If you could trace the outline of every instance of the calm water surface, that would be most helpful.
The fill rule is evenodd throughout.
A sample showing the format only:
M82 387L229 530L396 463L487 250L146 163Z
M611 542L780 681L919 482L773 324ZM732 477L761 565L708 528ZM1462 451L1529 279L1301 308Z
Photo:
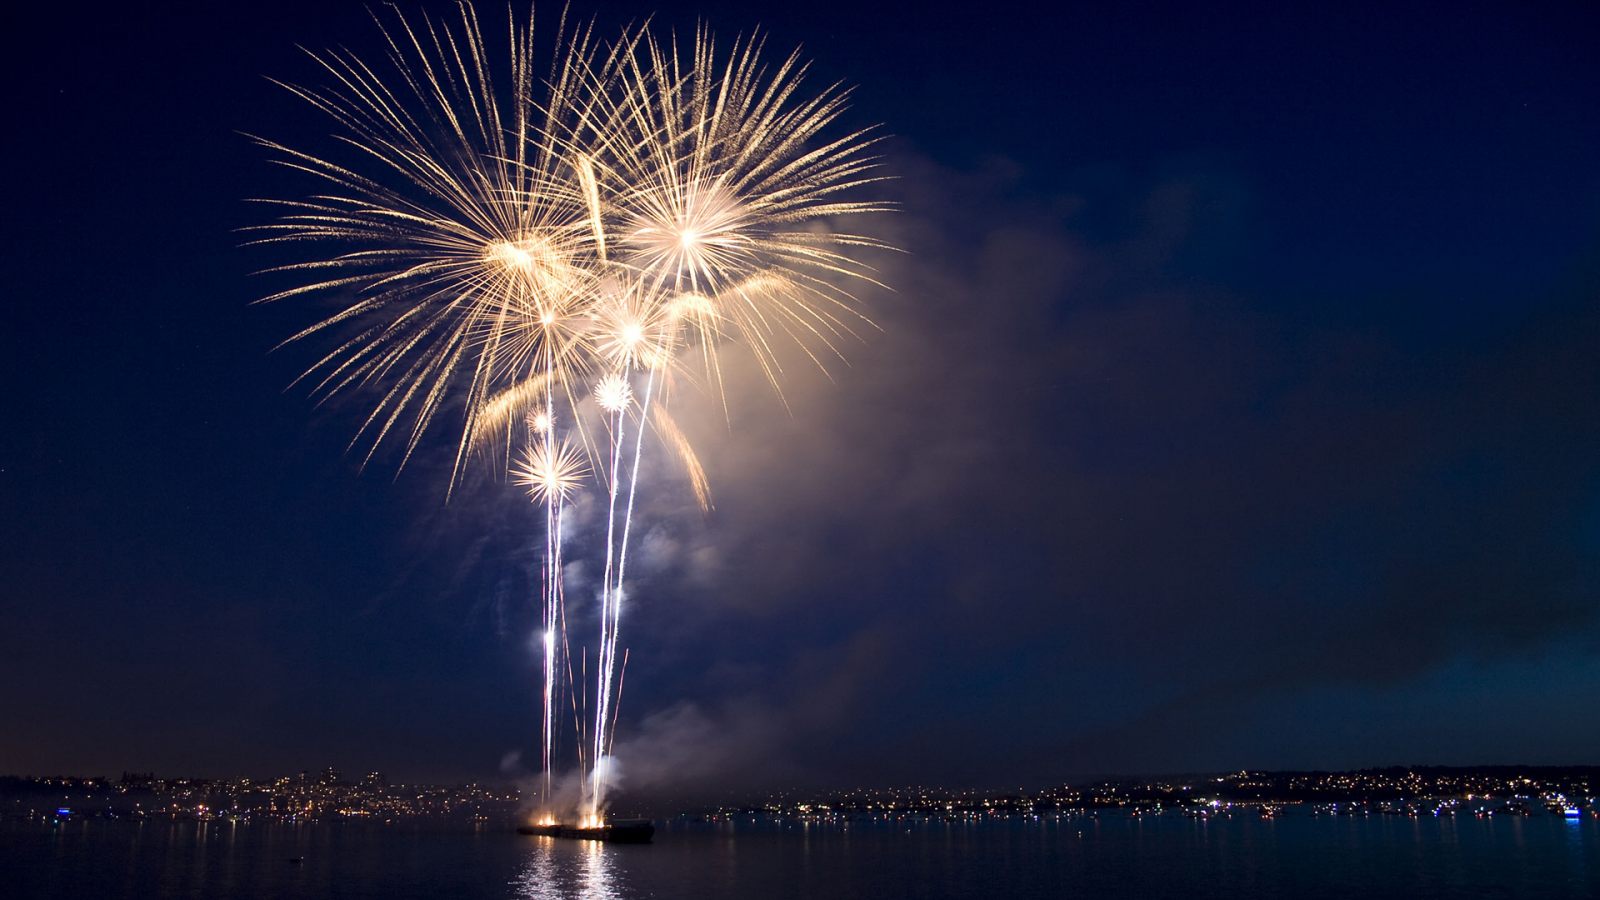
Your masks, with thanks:
M520 836L495 829L466 830L410 825L290 825L81 820L57 825L17 821L0 822L0 898L449 898L511 900L558 898L830 898L1151 897L1339 897L1600 897L1600 819L1569 822L1553 817L1476 819L1320 818L1292 814L1272 821L1244 817L1201 822L1179 818L1133 819L1120 816L972 824L737 825L664 828L649 846L616 846Z

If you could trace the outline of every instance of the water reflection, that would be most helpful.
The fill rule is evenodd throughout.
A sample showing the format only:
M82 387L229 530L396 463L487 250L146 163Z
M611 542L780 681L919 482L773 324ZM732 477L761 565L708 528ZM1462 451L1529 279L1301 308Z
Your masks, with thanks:
M1568 856L1572 870L1571 883L1580 885L1593 883L1593 874L1590 870L1590 857L1593 851L1587 846L1593 838L1592 834L1586 835L1582 816L1567 818L1565 831Z
M614 849L594 841L562 841L549 837L537 837L529 845L527 861L514 885L516 889L513 896L522 900L611 900L623 897Z
M553 858L552 847L555 839L547 837L538 837L532 842L527 863L524 867L516 884L519 889L516 896L533 900L550 900L561 896L557 878L557 868Z

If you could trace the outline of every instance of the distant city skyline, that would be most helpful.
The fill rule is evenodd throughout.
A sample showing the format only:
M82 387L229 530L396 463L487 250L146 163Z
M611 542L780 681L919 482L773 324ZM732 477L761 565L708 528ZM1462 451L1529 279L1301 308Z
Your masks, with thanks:
M1242 813L1271 818L1288 806L1307 807L1315 815L1522 816L1547 813L1569 818L1600 817L1600 766L1539 767L1535 766L1432 767L1414 766L1337 772L1241 771L1094 780L1031 788L964 790L935 786L884 786L812 793L779 791L762 797L730 797L711 805L636 807L632 811L659 818L732 819L751 814L825 823L849 822L852 818L909 816L966 819L1094 814L1107 809L1151 816L1171 811L1201 818ZM0 816L211 819L311 822L329 820L392 821L422 817L520 821L537 814L538 784L392 785L377 771L349 780L332 767L314 774L308 771L262 779L161 777L148 773L124 773L118 779L62 777L36 778L0 777Z

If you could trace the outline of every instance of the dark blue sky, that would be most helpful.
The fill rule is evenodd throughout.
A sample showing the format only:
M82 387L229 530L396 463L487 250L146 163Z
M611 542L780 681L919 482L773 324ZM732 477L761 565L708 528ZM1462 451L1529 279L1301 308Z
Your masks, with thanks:
M788 416L762 384L733 392L733 429L709 413L697 423L718 510L701 517L665 487L654 505L619 741L638 791L911 782L1022 784L1096 772L1434 762L1595 762L1600 718L1600 362L1600 30L1581 5L1453 4L1447 12L1369 8L966 5L892 12L822 3L773 7L582 5L608 28L656 11L662 23L768 30L776 46L805 45L819 80L859 84L852 119L886 123L903 212L882 226L907 253L883 263L896 292L869 298L884 333L866 335L833 381L797 374ZM386 457L364 472L344 448L361 412L283 390L315 348L268 349L316 315L314 305L250 307L272 255L238 247L250 196L298 196L307 186L268 164L238 131L315 143L323 123L262 76L316 80L296 44L379 53L361 6L207 4L87 13L57 4L23 11L6 61L5 321L0 340L0 771L259 773L331 764L437 778L491 775L535 738L528 579L538 530L524 501L485 481L443 506L448 434L397 480Z

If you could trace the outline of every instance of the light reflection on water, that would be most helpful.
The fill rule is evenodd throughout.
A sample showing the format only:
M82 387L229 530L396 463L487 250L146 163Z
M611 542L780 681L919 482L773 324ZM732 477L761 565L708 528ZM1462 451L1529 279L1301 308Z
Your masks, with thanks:
M1566 820L1567 827L1565 831L1569 863L1573 869L1569 882L1579 886L1593 884L1598 880L1591 864L1592 848L1587 848L1586 822L1578 817Z
M614 900L621 897L618 872L613 849L595 841L560 841L551 837L537 837L530 844L526 863L515 885L513 896L519 900Z
M774 900L864 896L875 900L1029 898L1184 900L1293 897L1297 900L1455 896L1591 900L1600 896L1600 819L1565 822L1551 816L1437 819L1288 816L1200 822L1174 817L1138 818L1108 814L1097 817L975 823L909 822L832 825L677 825L659 829L654 845L621 845L516 835L510 829L356 824L241 824L88 820L47 823L0 819L0 899L11 900L144 900L154 898L345 900L364 896L389 900L714 900L751 897Z

